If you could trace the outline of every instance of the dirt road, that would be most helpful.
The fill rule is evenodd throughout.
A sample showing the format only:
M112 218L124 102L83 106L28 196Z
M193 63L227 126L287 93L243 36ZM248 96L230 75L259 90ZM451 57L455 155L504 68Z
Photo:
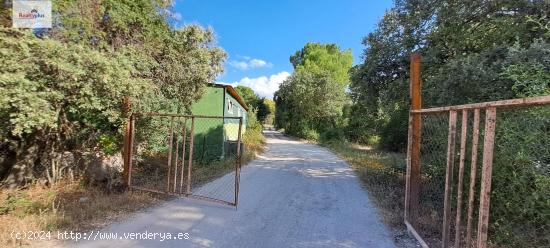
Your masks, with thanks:
M326 149L318 146L289 139L274 131L266 131L268 145L265 153L242 169L239 209L187 199L177 199L105 228L101 233L117 233L118 237L114 240L78 241L77 246L83 247L272 247L394 247L389 231L381 222L379 217L358 179L348 165ZM166 233L179 238L161 241ZM122 236L131 234L138 235L131 239ZM76 243L67 243L72 247Z

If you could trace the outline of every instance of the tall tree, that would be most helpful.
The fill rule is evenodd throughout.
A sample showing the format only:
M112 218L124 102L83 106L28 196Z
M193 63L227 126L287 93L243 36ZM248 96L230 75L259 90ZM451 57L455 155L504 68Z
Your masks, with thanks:
M387 11L374 32L367 35L362 41L365 46L363 63L356 66L352 71L351 95L354 103L350 120L350 130L364 130L363 134L351 138L358 139L364 136L396 132L401 133L390 138L382 136L382 140L385 146L394 150L404 149L406 134L406 116L402 113L408 109L408 63L410 53L414 51L423 53L424 106L437 106L512 98L519 95L513 90L527 83L518 81L519 77L509 75L505 72L522 73L516 70L508 70L504 68L519 68L513 64L510 55L512 50L536 49L543 54L544 46L548 41L548 27L542 23L547 22L549 6L542 1L442 1L420 0L397 0L393 8ZM528 88L548 89L548 84L539 79L534 85ZM532 63L539 63L538 68L541 76L540 62L530 59Z
M290 61L296 71L304 70L313 73L325 73L329 75L333 81L337 82L343 85L349 85L349 78L348 71L352 64L353 60L351 50L341 51L339 47L335 44L307 43L303 48L290 57Z
M252 109L257 108L260 101L260 99L255 93L253 89L249 87L240 85L234 88L237 92L243 99L248 106L248 107Z
M275 94L276 110L276 126L284 128L286 132L306 138L313 139L319 138L319 134L337 126L342 115L342 109L347 99L345 89L349 82L348 72L352 64L351 50L341 51L339 47L333 44L309 43L289 58L295 69L293 75L286 80Z
M130 96L135 111L187 112L194 101L200 97L203 90L222 71L225 52L214 44L214 35L212 30L193 25L176 28L170 23L172 1L154 0L116 1L83 0L79 1L60 0L52 2L54 21L52 29L36 31L21 31L0 27L0 52L2 56L0 71L0 120L7 124L0 127L0 153L7 154L0 159L0 179L11 185L17 185L41 176L50 161L63 151L99 149L104 152L106 147L118 147L121 142L123 115L120 104L122 96ZM148 132L147 138L160 137L160 130L144 122L140 130ZM0 23L7 26L9 12L4 9L0 12ZM114 143L103 146L101 140L110 140ZM10 1L5 1L2 6L11 5ZM111 138L99 139L106 136Z

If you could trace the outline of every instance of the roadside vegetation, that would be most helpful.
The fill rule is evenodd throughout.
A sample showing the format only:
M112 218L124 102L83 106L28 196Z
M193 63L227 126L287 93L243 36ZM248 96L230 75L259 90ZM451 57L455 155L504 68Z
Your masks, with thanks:
M275 126L291 135L325 144L353 165L389 224L403 228L402 221L395 216L403 216L404 186L403 181L409 110L409 57L413 52L422 54L423 108L546 95L550 94L550 36L548 5L545 1L417 1L405 0L395 2L379 22L375 30L363 38L362 62L352 67L350 51L342 50L334 44L309 43L290 57L294 72L281 86L275 97L276 107ZM489 234L491 245L506 247L535 247L548 245L548 235L543 233L550 227L550 219L546 213L550 203L543 195L548 195L550 150L546 149L549 143L548 121L549 111L547 107L501 111L497 128L496 152L493 170L493 185ZM424 207L419 225L428 239L440 237L439 231L444 184L444 164L447 124L443 117L423 125L430 138L423 140L423 179L422 203ZM370 146L372 150L360 150L356 146Z
M14 239L10 236L12 232L27 232L52 231L52 240L56 239L57 231L69 231L80 232L98 229L114 221L127 216L131 213L147 208L164 200L161 196L142 192L128 192L106 193L103 189L86 185L79 181L63 180L50 187L43 187L39 185L29 185L26 189L12 190L1 190L0 195L0 241L0 247L15 247L33 245L42 240Z
M132 112L164 112L189 114L192 103L200 98L204 88L222 72L226 54L216 43L214 31L194 24L177 27L172 11L173 1L52 1L52 8L55 19L53 29L18 30L10 28L11 0L1 3L0 24L0 136L0 246L27 244L28 240L16 244L8 235L13 231L83 231L99 228L116 219L164 200L162 196L139 192L124 192L121 178L122 166L121 146L127 109L123 109L122 98L129 97ZM247 162L263 149L262 125L257 121L257 110L249 111L247 131L244 136L245 150L242 163ZM140 131L147 133L148 144L154 148L160 147L166 132L154 123L141 123ZM209 178L201 178L201 182L211 180L218 174L207 171ZM264 117L269 113L263 108ZM252 103L254 109L262 109Z

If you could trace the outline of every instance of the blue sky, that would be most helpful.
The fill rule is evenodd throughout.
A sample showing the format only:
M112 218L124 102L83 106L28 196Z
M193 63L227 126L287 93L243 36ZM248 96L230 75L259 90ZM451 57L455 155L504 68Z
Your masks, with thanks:
M260 96L272 97L273 92L278 89L278 85L292 72L292 66L289 61L289 56L309 42L335 43L343 49L351 48L354 56L354 65L361 62L360 56L364 47L361 43L362 38L374 29L386 9L390 8L392 4L391 0L376 1L372 0L318 0L314 1L296 0L280 0L276 1L260 0L178 0L173 8L181 17L178 25L197 23L205 27L209 26L213 28L217 36L217 42L229 55L225 67L225 72L216 81L252 87Z

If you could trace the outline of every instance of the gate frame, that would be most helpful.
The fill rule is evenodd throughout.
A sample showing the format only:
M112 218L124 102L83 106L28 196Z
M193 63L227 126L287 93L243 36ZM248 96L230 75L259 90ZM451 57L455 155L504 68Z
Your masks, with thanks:
M131 104L127 97L124 97L123 102L124 113L129 116L125 124L125 130L123 142L123 160L124 164L123 175L124 183L127 189L144 191L178 197L188 197L211 202L224 204L237 207L238 203L238 197L240 190L240 172L242 161L242 152L241 150L243 117L205 116L207 115L188 115L152 112L144 113L130 113ZM220 120L230 119L239 120L238 136L237 141L237 156L235 162L235 183L234 202L230 202L205 196L195 195L191 192L191 186L193 159L193 151L195 120L196 118L207 119L222 119ZM148 116L167 117L171 118L170 125L170 140L167 165L168 167L167 183L165 191L150 189L132 185L133 148L134 144L135 126L135 120L140 116ZM180 183L180 193L176 192L177 184L177 174L178 158L175 159L175 168L173 192L170 192L170 173L172 161L172 156L174 131L173 124L175 118L185 118L185 125L183 128L183 147L185 148L185 141L187 136L186 129L187 120L191 118L191 125L189 137L189 151L186 186L185 192L182 191L185 167L185 150L182 155ZM176 146L176 154L178 154L178 150Z
M420 158L422 119L422 114L444 113L449 112L449 123L445 190L444 203L444 217L442 225L442 248L449 248L449 241L451 217L451 199L453 183L453 172L455 149L457 112L462 111L462 123L459 166L456 223L460 223L461 215L465 152L467 131L468 111L474 110L474 119L472 141L471 169L469 192L466 234L466 246L470 248L474 206L474 195L476 180L477 160L477 149L479 140L479 127L480 111L484 110L486 115L485 120L481 182L476 248L487 248L489 214L493 155L497 115L497 109L523 106L550 105L550 95L537 97L524 98L487 102L422 109L421 104L421 54L415 53L410 56L410 94L411 108L409 114L409 123L407 157L404 220L407 229L424 248L429 247L416 230L414 226L419 204L421 162ZM455 242L454 247L460 247L460 226L455 227Z

